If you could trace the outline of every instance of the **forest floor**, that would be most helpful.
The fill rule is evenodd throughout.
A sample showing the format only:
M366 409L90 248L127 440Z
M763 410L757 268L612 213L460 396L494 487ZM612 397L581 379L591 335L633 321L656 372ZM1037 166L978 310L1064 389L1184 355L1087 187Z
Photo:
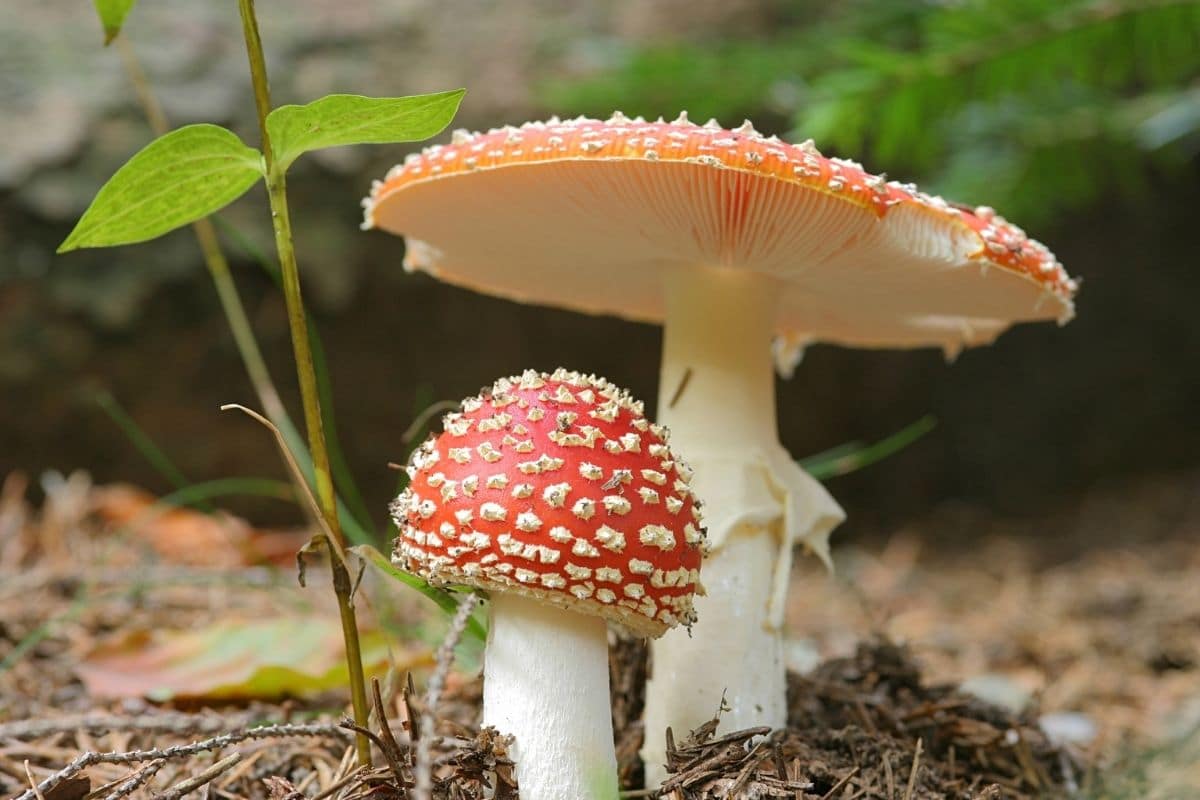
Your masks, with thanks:
M836 578L798 558L788 624L791 711L788 731L763 738L754 732L677 732L665 797L675 800L734 796L818 799L1017 798L1056 796L1182 800L1200 795L1200 506L1196 475L1094 494L1060 513L1018 522L998 520L967 507L945 507L884 538L838 547ZM389 588L369 572L361 588L366 661L381 683L371 727L378 766L368 771L354 764L353 732L342 725L344 675L339 670L340 636L321 570L310 564L307 590L296 585L293 556L305 533L260 530L237 518L155 507L152 497L126 486L95 487L83 474L42 478L45 500L34 508L26 478L13 473L0 488L0 796L40 800L199 796L220 798L513 797L504 740L477 728L479 643L464 638L454 661L434 656L447 626L416 593ZM614 718L624 785L638 797L642 647L622 642L613 649ZM444 673L447 691L438 699L421 696L432 672Z

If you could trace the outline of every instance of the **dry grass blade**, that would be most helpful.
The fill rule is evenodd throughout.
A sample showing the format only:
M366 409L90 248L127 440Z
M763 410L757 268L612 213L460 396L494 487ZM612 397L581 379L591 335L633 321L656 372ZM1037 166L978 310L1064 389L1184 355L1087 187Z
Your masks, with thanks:
M339 537L335 536L329 526L318 502L304 478L304 474L288 447L286 440L278 427L263 415L245 406L238 404L225 404L219 407L221 411L234 410L241 411L265 427L271 432L295 482L300 487L304 505L312 520L322 532L330 548L342 563L346 570L352 573Z
M662 797L703 800L715 800L728 797L796 798L813 786L808 780L793 779L781 766L782 754L776 755L776 743L768 737L772 730L765 726L747 729L715 737L717 718L696 728L681 744L675 746L672 737L668 739L668 777L661 787Z
M916 742L912 765L909 776L904 797L904 800L912 800L917 778L917 775L923 750L923 742L919 737Z
M28 779L31 789L30 791L36 800L45 800L42 788L35 782L30 766L29 761L26 759L23 763L25 773Z
M372 696L374 707L380 730L381 747L398 780L401 780L398 765L403 758L404 750L396 740L389 724L378 678L372 678Z

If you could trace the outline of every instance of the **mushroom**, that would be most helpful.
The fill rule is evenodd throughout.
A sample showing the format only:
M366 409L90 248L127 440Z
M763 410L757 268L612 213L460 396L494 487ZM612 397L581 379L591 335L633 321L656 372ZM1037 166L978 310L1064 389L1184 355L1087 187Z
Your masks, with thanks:
M643 418L643 404L603 379L560 370L550 375L531 371L501 380L444 418L444 432L415 450L408 467L409 486L392 505L399 531L394 558L402 567L435 583L468 585L488 591L490 621L484 657L483 723L515 737L512 749L520 794L524 800L616 800L618 789L609 689L606 620L640 636L656 637L678 624L691 625L704 539L686 468L671 452L665 430Z
M989 343L1015 321L1071 318L1076 285L1048 250L987 208L967 208L867 172L853 161L824 157L810 141L795 145L758 134L748 122L731 131L709 122L631 120L618 113L608 120L552 120L476 133L456 131L449 145L429 147L394 168L365 201L365 224L406 236L406 268L423 270L447 282L512 299L665 324L658 417L690 457L696 494L705 501L711 555L705 566L706 597L697 603L701 620L690 637L673 634L654 644L645 716L648 775L661 775L664 729L685 730L712 716L724 692L732 711L722 719L725 727L783 726L786 714L781 629L792 547L799 542L828 563L828 535L844 516L819 484L799 468L778 442L771 361L789 374L802 347L813 341L868 347L938 346L951 357L965 346Z

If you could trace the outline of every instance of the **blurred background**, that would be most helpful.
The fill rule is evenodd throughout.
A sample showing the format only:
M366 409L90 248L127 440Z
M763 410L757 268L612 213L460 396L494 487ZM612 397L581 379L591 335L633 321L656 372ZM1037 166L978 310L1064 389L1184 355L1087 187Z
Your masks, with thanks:
M939 351L860 351L817 345L779 390L781 439L799 457L852 440L877 440L930 413L939 427L896 457L829 484L850 514L843 538L891 530L916 514L941 513L951 534L968 536L984 518L1059 520L1028 529L1046 537L1116 537L1176 528L1200 497L1200 264L1196 244L1200 205L1200 3L1145 0L930 0L926 2L754 0L506 0L263 0L259 5L276 103L304 102L331 91L397 96L468 86L457 125L478 128L561 114L717 117L727 127L750 117L759 129L795 140L812 137L822 149L963 202L991 205L1049 245L1083 285L1070 326L1029 325L946 365ZM273 443L257 429L217 411L222 402L258 406L190 230L135 247L53 254L105 178L151 138L116 48L104 48L92 10L84 0L45 0L0 12L0 472L87 469L100 483L123 479L165 494L171 487L101 406L110 396L192 480L283 474ZM361 196L406 150L364 146L306 156L288 182L306 296L327 352L341 448L374 517L381 522L397 478L385 465L405 458L401 432L434 400L460 398L502 374L561 365L601 373L654 404L660 329L494 300L403 273L401 239L359 229ZM125 33L173 124L215 121L257 140L237 17L231 4L154 0L132 14ZM254 252L272 253L264 195L256 189L221 215L220 230L258 341L293 417L300 418L283 301ZM294 505L246 499L238 509L270 524L299 519Z

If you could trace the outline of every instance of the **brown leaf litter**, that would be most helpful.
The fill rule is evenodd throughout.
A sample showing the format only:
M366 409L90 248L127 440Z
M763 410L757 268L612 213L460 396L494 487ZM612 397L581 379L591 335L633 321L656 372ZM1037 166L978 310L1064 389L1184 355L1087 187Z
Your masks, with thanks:
M812 659L790 678L790 720L786 732L674 731L667 800L707 800L724 797L859 800L1030 798L1059 794L1082 777L1080 763L1102 763L1123 744L1155 742L1191 706L1200 654L1200 592L1194 578L1200 559L1194 499L1159 517L1175 525L1169 535L1148 536L1132 518L1120 517L1126 539L1100 542L1095 518L1075 548L994 519L941 513L879 545L842 548L836 581L800 563L789 618L789 648L804 644ZM430 800L516 799L503 738L479 727L480 679L437 664L447 691L439 698L422 699L394 675L383 685L370 729L378 763L371 771L355 767L350 731L340 725L343 693L316 693L270 702L104 700L91 695L79 678L79 665L100 645L133 632L196 629L223 619L302 614L334 616L323 587L300 590L289 572L254 566L173 561L169 552L143 546L146 533L103 520L88 482L76 475L50 484L41 509L28 505L22 480L10 476L0 493L0 798L45 785L41 800L141 797L306 800L425 797L419 773L428 766ZM629 797L640 797L641 689L647 668L644 647L625 643L613 649L613 710L622 783ZM389 622L397 642L411 642L415 625L446 627L421 599L369 581L361 590L366 618ZM1042 733L1037 714L1043 711L1084 713L1100 730L1086 749L1059 750ZM1004 711L951 688L966 677L997 675L1029 693L1021 708ZM82 758L87 764L51 786L45 782ZM963 534L970 533L971 547L934 546ZM434 730L421 744L421 714ZM1042 521L1049 531L1065 529L1057 519Z
M714 800L729 797L815 799L839 797L890 800L905 798L1024 798L1059 792L1080 771L1070 755L1049 743L1032 715L1014 715L945 686L924 686L916 664L905 648L881 640L861 644L853 657L828 660L809 675L789 674L789 717L787 730L773 733L765 728L715 735L717 718L676 745L668 737L668 777L662 790L669 800ZM626 725L619 740L622 774L636 786L636 753L642 741L640 726ZM619 650L625 670L634 674L644 669L645 648L628 642ZM641 704L637 696L618 699L616 707Z

